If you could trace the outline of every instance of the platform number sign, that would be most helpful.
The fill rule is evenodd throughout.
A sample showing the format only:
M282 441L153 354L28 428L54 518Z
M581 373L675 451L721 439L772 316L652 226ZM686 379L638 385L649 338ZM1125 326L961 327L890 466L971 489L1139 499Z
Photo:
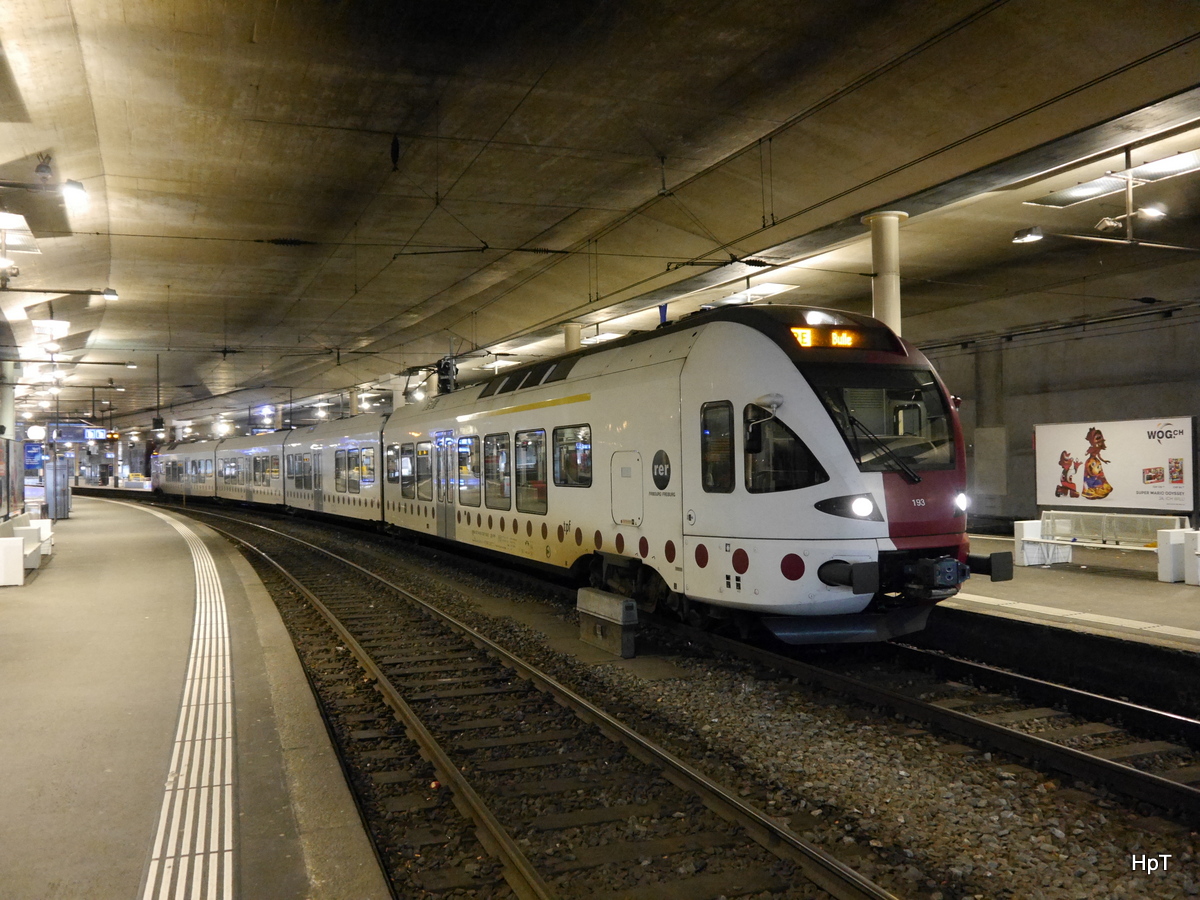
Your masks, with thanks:
M671 466L668 454L663 450L659 449L654 456L652 462L652 478L655 485L660 491L666 489L670 483L671 473Z

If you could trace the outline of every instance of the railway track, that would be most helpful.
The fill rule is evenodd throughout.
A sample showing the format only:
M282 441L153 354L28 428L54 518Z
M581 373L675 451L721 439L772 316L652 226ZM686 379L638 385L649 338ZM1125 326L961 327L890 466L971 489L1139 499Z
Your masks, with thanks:
M480 896L629 898L826 897L884 900L893 896L577 694L465 625L362 566L277 530L202 511L214 528L245 548L308 606L289 622L337 737L347 746L346 760L381 858L399 897L463 890Z
M1096 785L1171 813L1194 827L1200 822L1200 721L901 644L881 645L875 660L851 666L813 664L674 623L663 626L689 642L713 648L818 687L903 716L915 722L961 738L984 749L1000 751L1042 768ZM884 656L892 666L875 665Z

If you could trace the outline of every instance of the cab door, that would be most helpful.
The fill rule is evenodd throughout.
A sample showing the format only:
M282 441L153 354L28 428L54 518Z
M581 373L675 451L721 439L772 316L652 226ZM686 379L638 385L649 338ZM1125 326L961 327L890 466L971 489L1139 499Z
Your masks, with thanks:
M435 500L437 531L439 536L448 539L455 539L455 496L457 453L457 446L453 430L433 433L435 464Z

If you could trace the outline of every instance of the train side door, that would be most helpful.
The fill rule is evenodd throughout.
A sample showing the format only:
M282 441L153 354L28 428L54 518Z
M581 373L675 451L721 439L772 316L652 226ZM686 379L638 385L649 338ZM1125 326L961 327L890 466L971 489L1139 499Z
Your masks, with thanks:
M435 460L435 496L437 532L441 538L455 539L455 508L454 497L456 481L457 447L453 431L433 433Z
M314 448L312 455L312 484L313 492L312 494L314 511L323 511L323 498L322 465L323 448Z
M613 453L611 463L611 493L612 515L615 524L640 527L643 515L643 491L641 453L634 451L621 451Z

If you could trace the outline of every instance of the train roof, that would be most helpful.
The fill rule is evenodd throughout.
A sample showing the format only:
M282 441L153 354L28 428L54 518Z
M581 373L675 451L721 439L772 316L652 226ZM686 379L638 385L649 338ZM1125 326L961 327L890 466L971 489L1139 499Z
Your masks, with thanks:
M866 336L867 352L892 354L901 358L913 356L915 351L881 322L871 317L838 310L787 304L766 304L750 306L727 306L698 311L675 322L667 323L651 331L632 333L621 338L513 368L487 379L479 399L514 389L513 385L538 385L564 380L579 360L715 323L728 322L751 328L770 338L794 361L829 362L849 362L846 351L821 348L800 348L791 328L806 325L830 325L853 329Z

